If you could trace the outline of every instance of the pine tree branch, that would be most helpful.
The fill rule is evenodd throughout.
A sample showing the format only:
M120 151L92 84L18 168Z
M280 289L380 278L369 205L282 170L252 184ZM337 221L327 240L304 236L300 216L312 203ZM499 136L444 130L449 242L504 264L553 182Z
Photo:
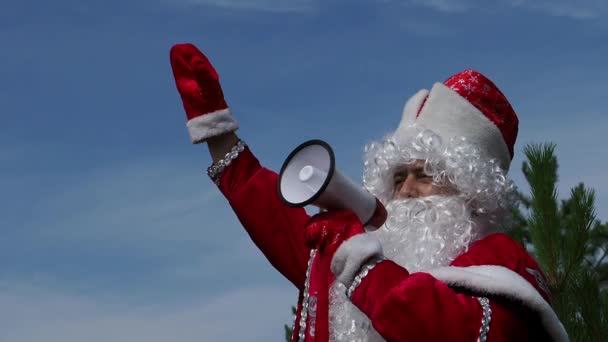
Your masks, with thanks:
M557 161L554 154L555 144L534 144L525 146L524 151L528 161L524 163L522 169L531 189L530 216L528 221L531 240L535 247L535 253L539 262L543 267L547 276L550 287L554 289L562 283L559 273L560 255L562 251L561 240L561 227L558 206L556 185L557 181Z
M593 269L595 269L599 267L602 263L604 259L608 256L608 250L606 249L602 249L604 253L603 253L602 257L598 259L598 261L594 264Z
M580 268L584 260L587 251L590 239L590 232L595 222L595 195L593 189L588 189L581 183L571 190L571 198L562 202L562 206L565 224L564 227L564 250L563 254L564 271L562 275L562 280L567 280L575 268Z
M572 189L570 198L561 201L557 200L557 160L554 154L554 144L530 145L524 149L527 159L522 166L522 170L530 186L531 193L527 204L520 199L521 208L527 212L514 211L516 233L529 232L530 240L537 260L547 277L547 281L553 296L553 308L569 333L571 341L608 341L608 288L600 291L600 282L608 283L608 224L601 224L595 218L594 191L581 184ZM603 256L598 259L598 249ZM522 216L519 222L518 212Z

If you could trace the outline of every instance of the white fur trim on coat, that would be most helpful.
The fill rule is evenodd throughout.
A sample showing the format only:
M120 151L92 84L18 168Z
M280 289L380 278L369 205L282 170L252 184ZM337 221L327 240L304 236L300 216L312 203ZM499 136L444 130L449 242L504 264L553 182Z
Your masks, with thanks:
M464 137L471 143L477 147L483 155L489 158L496 158L505 172L509 169L511 157L508 147L498 127L491 121L477 108L453 90L441 83L435 83L427 97L418 116L416 118L417 111L408 111L408 104L406 106L400 127L410 125L415 122L437 134L446 142L455 137ZM423 91L419 91L408 103L413 100L413 104L421 102ZM405 131L398 129L395 133L395 138L399 141Z
M457 267L444 267L435 269L427 272L439 280L449 285L464 288L474 292L475 295L488 296L498 296L508 298L520 302L524 305L538 314L545 329L554 342L565 342L569 341L567 333L559 319L552 308L531 284L518 274L502 266L483 265L481 266Z
M202 115L192 119L187 122L187 127L193 143L203 143L207 139L211 137L235 131L239 128L239 124L233 117L229 108L225 108L217 111Z
M333 256L330 267L337 280L343 284L348 288L352 284L353 280L361 268L364 263L374 257L382 255L382 247L380 242L376 237L369 234L360 234L354 236L342 243Z

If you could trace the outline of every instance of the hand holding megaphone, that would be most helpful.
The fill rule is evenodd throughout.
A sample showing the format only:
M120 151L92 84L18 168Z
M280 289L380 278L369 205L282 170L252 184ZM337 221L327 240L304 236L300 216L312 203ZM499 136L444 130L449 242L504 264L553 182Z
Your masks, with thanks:
M384 207L378 199L344 175L336 168L334 151L326 142L319 140L311 140L301 144L292 151L282 165L279 177L278 189L281 200L291 207L301 207L312 205L328 211L339 210L350 210L356 214L367 230L374 230L382 226L386 220L387 213Z

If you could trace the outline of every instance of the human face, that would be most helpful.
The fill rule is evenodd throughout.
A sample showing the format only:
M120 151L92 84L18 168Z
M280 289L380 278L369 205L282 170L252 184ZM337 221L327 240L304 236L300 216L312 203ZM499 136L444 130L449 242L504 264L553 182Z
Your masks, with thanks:
M396 171L393 177L393 190L392 199L413 198L419 198L434 195L451 195L456 193L456 190L454 186L442 184L437 184L433 182L433 177L424 172L424 160L416 160L415 162L404 166Z

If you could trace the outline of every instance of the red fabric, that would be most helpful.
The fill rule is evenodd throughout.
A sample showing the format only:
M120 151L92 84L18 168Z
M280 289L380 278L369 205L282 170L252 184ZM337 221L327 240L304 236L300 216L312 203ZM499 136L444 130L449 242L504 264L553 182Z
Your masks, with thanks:
M247 146L221 175L219 187L228 200L235 213L253 241L275 268L299 289L303 288L310 251L306 244L304 237L304 227L309 218L304 209L287 207L280 199L277 191L278 185L278 175L274 172L262 167Z
M476 298L456 292L445 284L424 273L409 274L407 270L391 261L385 261L376 266L363 280L361 284L353 293L352 302L358 307L370 318L375 329L388 341L475 341L479 334L482 316L482 309Z
M492 265L503 266L515 272L521 276L532 285L547 302L551 304L551 298L546 285L545 277L540 267L531 255L525 250L523 246L504 233L497 233L488 236L472 244L467 252L456 258L451 264L453 266L463 266ZM534 275L537 271L540 275L540 278Z
M278 184L278 174L261 166L256 157L251 152L247 146L221 174L218 185L220 190L227 199L241 223L254 243L277 270L300 290L296 315L296 320L294 337L297 337L299 320L301 316L302 304L302 293L310 251L306 244L304 237L304 227L309 218L304 209L287 207L280 199L277 192Z
M444 84L456 92L467 100L478 109L490 120L498 127L508 148L512 158L514 153L514 146L518 131L518 119L515 112L505 96L494 83L482 74L474 70L469 69L456 74L447 79Z
M228 108L219 81L219 76L207 57L192 44L176 44L171 48L170 55L171 64L177 88L180 94L188 120L196 118L203 115Z
M377 265L364 279L353 295L352 300L371 320L377 331L389 341L476 341L481 324L482 310L478 300L465 291L449 287L426 273L412 273L390 261L384 261ZM304 238L304 228L309 218L304 209L289 208L281 202L277 192L277 174L262 167L247 147L225 170L221 176L219 186L250 236L275 268L302 291L310 251ZM455 259L452 265L457 266L484 265L500 265L515 271L539 289L536 279L526 268L538 269L538 265L519 244L503 234L494 234L474 243L467 252ZM524 309L521 305L497 298L490 297L492 316L488 341L518 341L547 340L534 315ZM328 304L322 292L326 293L332 280L329 268L330 259L323 260L322 255L314 261L310 282L311 293L318 295L314 338L308 334L306 341L327 341L328 323ZM298 322L301 315L302 305L302 293L300 293L297 315ZM311 323L310 319L307 324L309 334ZM298 332L298 326L296 322L296 337Z
M315 260L312 268L309 295L316 299L316 310L309 310L310 319L307 328L307 337L306 341L328 341L329 337L329 328L328 324L329 318L329 289L335 278L333 276L330 270L331 258L319 253ZM314 338L310 335L313 328L314 330ZM314 312L315 319L310 312ZM313 320L314 322L314 329L313 326Z
M319 254L327 256L331 259L336 251L342 243L354 235L363 234L365 231L358 217L353 211L346 210L334 211L324 212L313 216L306 224L305 233L306 241L310 247L318 250Z
M444 283L423 272L410 274L407 270L391 261L384 261L376 266L363 280L352 296L352 302L370 318L375 329L388 341L476 341L481 325L482 309L477 299L466 292L449 287ZM451 266L494 265L503 266L517 272L538 289L538 285L524 268L538 266L523 248L505 234L494 234L476 242L468 251L460 256L453 262ZM544 340L546 336L536 318L532 313L517 304L504 299L490 297L492 312L488 341L519 341Z
M327 323L329 316L329 292L330 286L335 279L330 269L332 259L336 251L342 243L354 235L363 234L365 231L357 215L351 211L344 210L342 211L336 211L326 212L315 215L307 222L305 230L306 241L311 248L317 249L318 257L313 265L313 271L311 274L311 283L310 294L315 297L317 301L316 320L314 329L315 341L327 341L329 337L329 328Z

